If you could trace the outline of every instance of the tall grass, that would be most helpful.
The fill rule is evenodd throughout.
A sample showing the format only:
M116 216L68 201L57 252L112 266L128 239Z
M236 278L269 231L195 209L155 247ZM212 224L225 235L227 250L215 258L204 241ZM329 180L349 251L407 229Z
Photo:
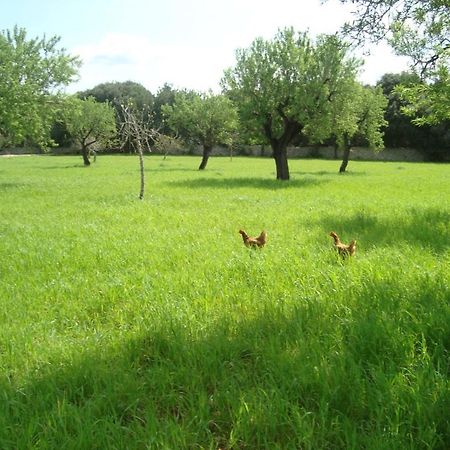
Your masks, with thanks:
M143 201L138 201L139 171L137 157L98 157L97 163L86 169L76 157L0 158L0 449L44 448L291 449L430 449L450 449L449 390L450 308L449 304L450 220L448 165L351 162L349 174L337 175L339 163L333 161L291 160L291 182L276 182L271 159L212 158L205 173L197 172L197 158L172 157L164 161L153 155L146 159L147 192ZM345 240L358 239L357 257L342 262L334 252L329 232L334 230ZM237 231L242 227L252 235L267 229L269 242L260 252L245 248Z

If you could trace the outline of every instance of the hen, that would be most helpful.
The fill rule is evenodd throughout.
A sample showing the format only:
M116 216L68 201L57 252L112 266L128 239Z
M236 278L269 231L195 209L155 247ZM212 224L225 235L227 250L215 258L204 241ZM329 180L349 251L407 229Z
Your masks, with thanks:
M352 240L348 245L341 242L341 241L338 235L334 232L330 232L330 236L333 237L335 246L341 256L345 258L347 256L352 256L355 254L356 250L356 240Z
M239 230L239 232L242 236L244 244L248 247L262 247L266 244L267 238L267 233L264 231L260 232L262 233L257 237L251 237L243 230Z

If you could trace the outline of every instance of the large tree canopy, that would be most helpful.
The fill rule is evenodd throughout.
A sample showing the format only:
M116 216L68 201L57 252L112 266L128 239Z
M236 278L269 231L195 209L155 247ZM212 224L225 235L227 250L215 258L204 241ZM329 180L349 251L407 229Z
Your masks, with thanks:
M102 83L88 90L77 93L80 98L94 97L99 102L109 102L112 104L124 105L132 102L135 107L140 110L146 108L151 110L153 107L154 98L151 92L139 83L131 81L127 81L123 82L110 82Z
M316 127L323 120L328 123L331 105L338 96L345 99L345 91L352 85L349 81L354 80L360 62L348 56L348 48L335 36L320 36L314 44L306 33L297 33L292 29L285 29L278 32L273 40L256 39L248 49L238 50L236 54L236 65L226 71L222 83L225 92L236 103L243 122L250 129L264 137L271 146L276 165L277 179L289 180L289 170L287 160L287 147L300 132L307 133L313 123ZM329 130L325 124L322 129Z
M26 30L17 28L11 31L4 31L0 33L0 135L4 145L22 144L27 141L45 148L51 144L50 132L59 108L61 89L75 79L80 60L65 53L65 49L58 49L59 37L27 39Z
M199 168L201 170L205 168L212 149L216 145L221 144L230 145L234 134L238 125L238 118L236 109L230 100L226 97L222 95L204 94L200 94L193 92L180 92L175 95L175 100L173 105L163 105L162 110L166 117L169 125L177 134L186 139L203 146L203 158Z

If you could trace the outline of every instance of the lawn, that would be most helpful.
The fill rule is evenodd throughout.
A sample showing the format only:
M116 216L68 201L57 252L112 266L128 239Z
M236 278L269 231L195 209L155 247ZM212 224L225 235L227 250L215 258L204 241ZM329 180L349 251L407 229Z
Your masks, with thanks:
M291 160L291 181L274 181L274 161L260 158L211 158L205 172L198 172L199 158L146 156L146 197L139 201L139 164L136 156L99 156L91 167L83 168L81 157L43 156L0 158L0 449L446 449L450 448L450 287L450 169L448 165L408 163L350 162L348 174L338 175L339 161ZM357 239L356 257L342 261L335 253L329 232L335 230L345 242ZM264 228L268 234L268 246L257 251L244 247L238 229L257 236Z

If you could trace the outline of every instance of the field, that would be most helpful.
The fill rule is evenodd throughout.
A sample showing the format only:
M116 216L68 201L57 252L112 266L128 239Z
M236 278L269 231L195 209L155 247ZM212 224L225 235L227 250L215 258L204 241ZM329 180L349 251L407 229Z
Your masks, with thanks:
M146 156L146 196L139 202L139 168L137 156L100 156L90 168L83 167L81 157L45 156L0 159L0 449L446 449L450 448L450 300L450 169L448 165L366 162L350 162L348 174L338 175L339 161L291 160L291 181L276 182L272 159L244 158L211 158L205 172L196 171L200 158ZM335 253L329 232L334 230L346 241L357 239L357 256L343 262ZM238 233L241 227L253 235L267 229L269 244L262 250L246 249Z

